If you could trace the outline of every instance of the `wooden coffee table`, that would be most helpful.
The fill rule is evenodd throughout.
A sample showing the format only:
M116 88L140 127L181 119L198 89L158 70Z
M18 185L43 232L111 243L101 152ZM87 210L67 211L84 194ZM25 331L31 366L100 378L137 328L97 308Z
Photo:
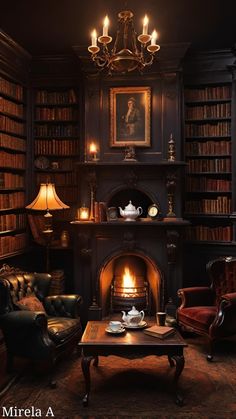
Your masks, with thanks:
M89 321L84 332L79 345L82 349L82 359L81 363L85 381L86 392L83 398L83 405L88 406L90 390L90 363L94 358L94 365L98 367L98 356L105 356L114 355L127 358L140 358L151 355L163 356L167 356L171 367L175 367L175 371L173 383L173 391L175 395L175 402L179 405L183 405L183 398L178 388L178 381L184 367L184 349L187 345L183 339L177 331L172 335L165 339L160 339L144 334L143 329L135 330L128 329L122 334L116 335L107 333L105 330L108 325L108 321ZM148 320L148 326L153 325Z

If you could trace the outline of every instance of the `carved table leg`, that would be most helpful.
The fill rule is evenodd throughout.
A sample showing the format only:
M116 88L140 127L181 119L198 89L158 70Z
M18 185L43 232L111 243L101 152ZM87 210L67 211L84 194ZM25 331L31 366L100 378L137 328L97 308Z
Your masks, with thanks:
M92 356L85 357L87 356L82 356L81 365L83 373L85 380L85 386L86 392L83 398L83 405L84 407L88 406L89 397L90 389L90 365L92 358L93 360L95 358Z
M175 361L176 366L174 378L174 389L176 397L175 401L177 405L182 406L183 404L183 398L181 394L178 389L178 381L184 367L185 361L184 356L182 355L173 355L175 356L171 356L172 362Z

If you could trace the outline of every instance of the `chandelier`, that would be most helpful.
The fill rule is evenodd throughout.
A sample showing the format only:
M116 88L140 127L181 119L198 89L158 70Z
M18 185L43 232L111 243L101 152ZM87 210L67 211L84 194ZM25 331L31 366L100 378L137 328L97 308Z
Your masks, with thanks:
M108 35L109 20L107 16L105 18L103 24L103 34L97 38L97 31L94 29L91 35L91 40L92 44L88 47L88 50L91 54L91 58L100 69L107 68L109 72L125 73L130 72L136 69L143 71L144 67L149 66L153 63L154 55L161 47L156 43L158 35L155 29L150 36L148 33L148 25L149 21L147 16L145 15L143 22L143 29L141 34L137 38L137 34L135 31L133 20L133 12L125 10L118 13L118 26L113 48L109 50L108 46L112 41L112 37ZM137 39L140 44L138 48L137 44ZM97 41L101 44L101 47L98 46Z

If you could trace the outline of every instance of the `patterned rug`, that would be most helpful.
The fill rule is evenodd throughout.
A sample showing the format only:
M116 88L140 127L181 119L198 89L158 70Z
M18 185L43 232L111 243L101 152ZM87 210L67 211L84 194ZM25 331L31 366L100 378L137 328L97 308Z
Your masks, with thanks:
M90 403L88 407L83 407L81 402L84 391L84 381L81 369L80 360L75 354L69 359L59 364L56 371L57 387L53 389L49 388L47 377L33 375L27 372L15 383L0 401L1 417L6 417L2 414L8 412L11 406L17 409L31 409L31 417L44 417L52 417L56 419L105 418L127 418L194 419L216 419L220 418L231 419L236 418L236 340L223 342L217 345L217 352L212 363L206 361L205 352L206 348L204 340L199 337L188 336L185 341L189 344L185 351L185 367L179 381L179 385L185 398L184 406L180 407L175 404L173 396L170 390L174 371L170 367L166 357L157 357L151 356L141 359L130 360L113 356L99 358L99 367L94 367L91 363L91 390Z

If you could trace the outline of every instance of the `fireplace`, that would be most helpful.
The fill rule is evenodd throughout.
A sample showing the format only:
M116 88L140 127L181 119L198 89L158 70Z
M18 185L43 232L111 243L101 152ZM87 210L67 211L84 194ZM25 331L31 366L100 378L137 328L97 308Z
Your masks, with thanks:
M181 168L181 164L175 164L170 165L166 162L158 168L158 164L136 164L136 167L125 164L114 163L80 164L79 168L80 174L79 178L83 180L81 187L81 202L90 205L85 196L94 196L96 201L103 202L109 207L125 207L130 199L136 207L141 205L143 209L143 215L133 222L127 222L119 217L116 221L104 220L96 222L74 222L74 271L75 291L83 296L84 303L85 319L101 319L114 312L127 311L131 309L133 305L139 310L145 310L147 314L154 315L156 311L163 310L166 302L171 297L176 302L177 291L182 285L182 228L188 223L180 217L167 218L168 201L166 184L168 180L169 172L176 172ZM147 208L152 203L158 204L164 219L160 220L151 220L147 218ZM176 213L181 211L176 203Z
M150 260L145 254L126 252L119 255L112 256L110 260L102 267L99 279L99 288L100 292L99 299L102 310L102 316L105 316L112 312L119 312L122 310L130 310L133 305L140 310L145 310L148 314L160 308L162 303L163 292L162 285L164 284L161 272L156 266L154 261Z

